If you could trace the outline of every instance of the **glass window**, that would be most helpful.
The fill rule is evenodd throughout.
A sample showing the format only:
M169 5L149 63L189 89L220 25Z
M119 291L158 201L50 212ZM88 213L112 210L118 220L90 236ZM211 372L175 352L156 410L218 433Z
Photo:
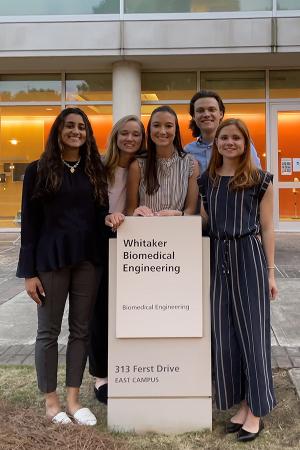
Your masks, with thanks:
M112 73L107 73L105 74L66 74L66 99L68 102L77 101L112 101Z
M280 220L287 221L300 221L300 189L296 188L279 188L279 212Z
M196 91L197 86L196 79L196 73L192 72L182 73L167 73L142 73L141 82L142 90L141 97L141 101L179 100L190 100Z
M284 111L278 112L278 176L279 182L299 182L300 174L298 167L296 163L299 159L300 155L299 146L299 136L300 114L300 110L298 111ZM284 170L285 164L288 164L289 170Z
M270 98L300 98L300 70L279 70L277 71L270 71Z
M189 112L189 105L170 105L175 111L178 117L182 142L183 146L194 140L191 132L189 129L190 116L188 110ZM146 129L151 114L154 109L161 105L143 105L141 111L141 119Z
M20 227L20 214L23 176L26 168L30 162L39 158L44 148L51 127L56 117L61 111L60 107L46 106L14 106L10 107L0 107L0 114L1 118L0 127L0 227ZM98 147L101 152L105 151L107 139L112 127L112 106L89 105L80 108L88 115L91 122Z
M107 145L107 140L110 133L113 125L112 120L112 106L94 105L88 105L82 106L80 105L79 107L86 113L91 123L96 141L100 153L104 153ZM71 104L67 106L72 106Z
M38 106L32 107L23 106L21 107L16 106L12 107L1 107L0 112L1 116L0 131L0 227L16 227L20 226L20 221L19 213L21 205L22 183L24 172L28 164L32 161L38 159L42 152L52 124L56 116L60 111L60 107L42 107Z
M277 0L277 9L280 10L300 10L300 1L298 0Z
M214 12L247 11L272 11L272 0L192 0L163 0L165 1L157 0L124 0L125 13L173 13L196 12Z
M65 15L88 14L108 14L119 13L119 8L120 0L42 0L12 0L8 1L0 1L0 16L18 15L16 16L25 15Z
M49 74L45 75L0 75L0 101L4 102L43 101L61 101L61 76L57 74Z
M260 159L261 163L263 169L266 169L267 164L266 157L266 121L265 104L225 104L226 111L225 118L239 118L245 122L249 130L252 141Z
M201 72L201 88L204 89L217 91L223 99L230 98L265 98L265 71L238 71L236 72Z

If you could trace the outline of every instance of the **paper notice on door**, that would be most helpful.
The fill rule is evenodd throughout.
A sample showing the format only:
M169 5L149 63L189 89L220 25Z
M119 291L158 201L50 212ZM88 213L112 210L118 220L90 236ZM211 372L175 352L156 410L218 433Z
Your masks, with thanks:
M292 158L281 158L281 175L291 175L292 173Z
M293 172L300 172L300 158L293 158Z

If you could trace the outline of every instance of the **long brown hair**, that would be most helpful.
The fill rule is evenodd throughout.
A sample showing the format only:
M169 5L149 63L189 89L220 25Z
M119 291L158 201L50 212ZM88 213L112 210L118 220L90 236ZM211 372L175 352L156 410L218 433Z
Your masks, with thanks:
M61 186L63 178L63 163L61 150L60 135L65 123L66 117L70 114L75 114L81 116L85 125L86 133L86 141L80 148L80 155L84 165L84 170L90 181L94 189L94 197L99 203L106 206L108 203L107 186L105 172L93 133L90 122L86 114L80 108L66 108L57 116L51 128L46 144L45 149L40 158L38 164L38 174L36 187L34 197L40 197L58 192Z
M143 124L137 116L133 115L126 115L114 124L108 142L107 150L104 156L104 163L108 180L112 185L115 180L115 171L118 165L120 157L120 153L117 144L118 134L120 131L128 122L133 121L139 125L142 136L142 139L140 147L137 152L132 156L135 157L145 152L145 146L146 148L145 139L145 130Z
M175 111L171 107L167 105L163 105L154 109L150 117L147 127L147 157L145 169L145 178L146 190L147 194L151 195L156 192L160 187L157 176L157 158L156 145L153 141L151 137L151 124L154 114L158 112L165 112L169 113L174 116L175 120L175 135L173 143L176 150L179 156L183 158L186 154L183 149L181 139L178 119Z
M232 190L238 190L252 187L258 183L260 179L260 172L254 165L251 158L251 141L248 129L245 123L241 119L230 118L221 122L216 132L212 150L212 156L208 166L208 171L210 178L216 182L218 178L217 170L223 165L223 156L219 153L216 141L222 129L233 124L243 135L245 142L245 148L244 152L240 157L239 164L232 179L230 180L229 185Z

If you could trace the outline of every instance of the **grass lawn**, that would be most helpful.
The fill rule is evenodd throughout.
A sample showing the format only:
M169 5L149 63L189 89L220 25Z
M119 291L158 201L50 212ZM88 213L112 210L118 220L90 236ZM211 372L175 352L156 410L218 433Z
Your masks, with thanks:
M66 427L54 425L44 418L43 398L38 392L36 386L35 371L33 367L25 366L0 366L0 450L107 450L189 450L196 449L215 450L254 449L261 450L268 449L277 450L300 449L300 402L290 381L287 371L279 370L274 372L274 377L278 406L265 420L265 430L253 443L241 444L237 443L234 435L225 435L223 423L230 417L232 412L223 413L213 410L213 432L189 433L171 436L156 434L136 435L132 433L113 433L108 431L106 427L106 407L101 405L94 399L92 379L86 374L82 388L82 405L90 407L98 419L98 426L90 428L73 425ZM59 387L64 385L64 367L59 369Z

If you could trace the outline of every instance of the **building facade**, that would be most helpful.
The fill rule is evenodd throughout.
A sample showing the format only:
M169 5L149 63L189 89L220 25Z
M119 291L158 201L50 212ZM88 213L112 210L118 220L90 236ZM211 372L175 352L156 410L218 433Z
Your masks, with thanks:
M14 229L20 225L20 207L23 175L27 164L40 156L53 120L62 108L73 105L81 107L90 117L100 151L104 153L108 134L114 121L129 113L139 114L146 125L152 109L161 104L171 104L178 113L184 144L193 139L188 128L189 120L188 108L190 97L201 88L217 90L224 99L227 116L242 118L247 124L263 166L274 174L275 202L274 221L277 230L300 231L300 148L298 144L298 132L300 125L300 0L151 0L50 0L12 0L0 3L0 230Z

